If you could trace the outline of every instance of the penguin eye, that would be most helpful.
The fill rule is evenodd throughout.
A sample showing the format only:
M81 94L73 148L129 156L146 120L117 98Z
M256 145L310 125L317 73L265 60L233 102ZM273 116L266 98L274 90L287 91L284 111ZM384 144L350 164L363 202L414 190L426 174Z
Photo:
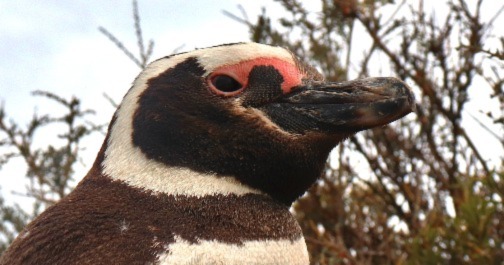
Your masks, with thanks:
M242 89L243 86L237 81L233 78L227 75L214 75L210 80L211 88L218 94L227 95L236 94L232 92L237 92Z

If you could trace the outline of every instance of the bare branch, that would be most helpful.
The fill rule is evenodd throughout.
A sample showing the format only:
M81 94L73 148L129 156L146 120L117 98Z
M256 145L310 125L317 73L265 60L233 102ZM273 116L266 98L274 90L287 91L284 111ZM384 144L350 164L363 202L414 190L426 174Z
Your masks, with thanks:
M123 51L125 55L133 61L137 66L141 68L143 67L141 62L124 46L122 42L121 42L112 34L104 28L102 27L98 27L99 31L101 32L111 41L122 51Z

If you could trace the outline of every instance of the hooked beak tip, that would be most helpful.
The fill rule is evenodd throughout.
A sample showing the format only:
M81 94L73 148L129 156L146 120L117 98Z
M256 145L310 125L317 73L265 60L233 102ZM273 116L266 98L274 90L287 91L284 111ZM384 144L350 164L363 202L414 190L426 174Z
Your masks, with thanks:
M344 82L311 84L305 87L301 87L272 104L267 104L264 109L271 119L281 127L289 131L303 134L307 132L321 132L329 135L341 133L350 133L385 125L403 117L416 110L414 94L406 83L396 78L385 77L367 78Z

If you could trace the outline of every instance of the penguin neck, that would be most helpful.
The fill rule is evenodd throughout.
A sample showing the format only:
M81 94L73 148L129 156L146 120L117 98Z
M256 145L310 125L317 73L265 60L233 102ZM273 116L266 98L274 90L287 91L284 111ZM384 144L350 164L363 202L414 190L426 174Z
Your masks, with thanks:
M233 194L237 195L254 194L263 194L259 191L249 187L241 183L232 176L223 176L209 172L198 172L187 168L179 167L172 167L148 158L143 154L139 148L127 144L123 144L119 150L116 150L109 145L104 151L103 161L101 164L102 174L114 180L120 181L130 186L148 191L158 195L158 193L179 196L190 196L201 197L213 195L226 195Z

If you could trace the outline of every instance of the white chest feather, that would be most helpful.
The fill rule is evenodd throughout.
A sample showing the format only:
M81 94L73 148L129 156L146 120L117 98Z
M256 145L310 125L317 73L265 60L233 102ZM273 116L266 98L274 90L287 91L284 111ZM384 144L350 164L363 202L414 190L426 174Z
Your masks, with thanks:
M241 245L229 244L213 241L200 240L197 244L193 244L176 236L176 242L167 246L166 252L160 254L157 261L161 265L175 264L192 265L198 265L203 264L208 265L219 264L240 265L238 264L255 265L297 264L304 265L309 264L309 258L304 238L302 237L295 241L285 240L260 240L248 241Z

